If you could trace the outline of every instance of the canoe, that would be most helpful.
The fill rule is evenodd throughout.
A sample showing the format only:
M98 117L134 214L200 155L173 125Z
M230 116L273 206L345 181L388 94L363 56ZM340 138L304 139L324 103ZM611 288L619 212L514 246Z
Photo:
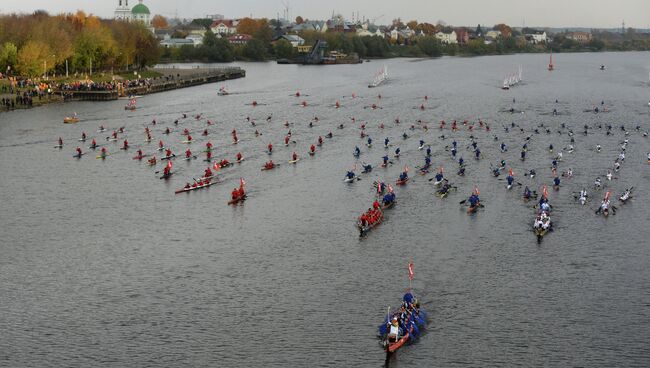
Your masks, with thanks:
M208 187L212 185L217 184L217 182L210 182L210 183L194 187L186 188L182 188L175 191L175 194L183 193Z
M244 195L235 199L230 199L232 200L228 201L228 205L233 205L243 201L247 198L247 195L245 193Z

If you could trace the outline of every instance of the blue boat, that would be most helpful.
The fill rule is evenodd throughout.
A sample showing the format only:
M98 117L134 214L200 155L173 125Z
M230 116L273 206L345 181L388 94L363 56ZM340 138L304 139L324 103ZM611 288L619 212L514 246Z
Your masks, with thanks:
M402 305L398 310L388 313L383 324L379 326L378 331L379 336L382 340L383 346L388 354L393 353L410 341L415 341L426 327L427 321L426 312L421 309L419 301L409 292L404 295ZM398 329L397 335L391 334L391 325Z

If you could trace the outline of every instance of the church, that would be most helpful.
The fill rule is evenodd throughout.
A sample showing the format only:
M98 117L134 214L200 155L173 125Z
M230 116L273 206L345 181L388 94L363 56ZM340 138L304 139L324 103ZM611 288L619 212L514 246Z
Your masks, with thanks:
M118 20L129 21L140 21L150 28L151 25L151 14L149 8L143 4L143 0L139 0L139 3L132 8L129 7L129 0L118 0L118 5L115 11L114 15L114 19Z

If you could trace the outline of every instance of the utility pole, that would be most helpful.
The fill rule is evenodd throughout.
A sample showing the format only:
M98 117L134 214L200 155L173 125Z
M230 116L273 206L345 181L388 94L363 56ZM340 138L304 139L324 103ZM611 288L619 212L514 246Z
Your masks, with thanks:
M66 77L67 79L69 75L68 72L68 61L66 58Z

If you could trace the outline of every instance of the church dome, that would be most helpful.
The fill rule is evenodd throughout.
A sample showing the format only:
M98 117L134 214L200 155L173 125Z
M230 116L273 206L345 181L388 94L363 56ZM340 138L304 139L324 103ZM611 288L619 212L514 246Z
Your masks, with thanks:
M133 7L132 10L132 14L150 14L150 12L149 8L140 2L140 3Z

